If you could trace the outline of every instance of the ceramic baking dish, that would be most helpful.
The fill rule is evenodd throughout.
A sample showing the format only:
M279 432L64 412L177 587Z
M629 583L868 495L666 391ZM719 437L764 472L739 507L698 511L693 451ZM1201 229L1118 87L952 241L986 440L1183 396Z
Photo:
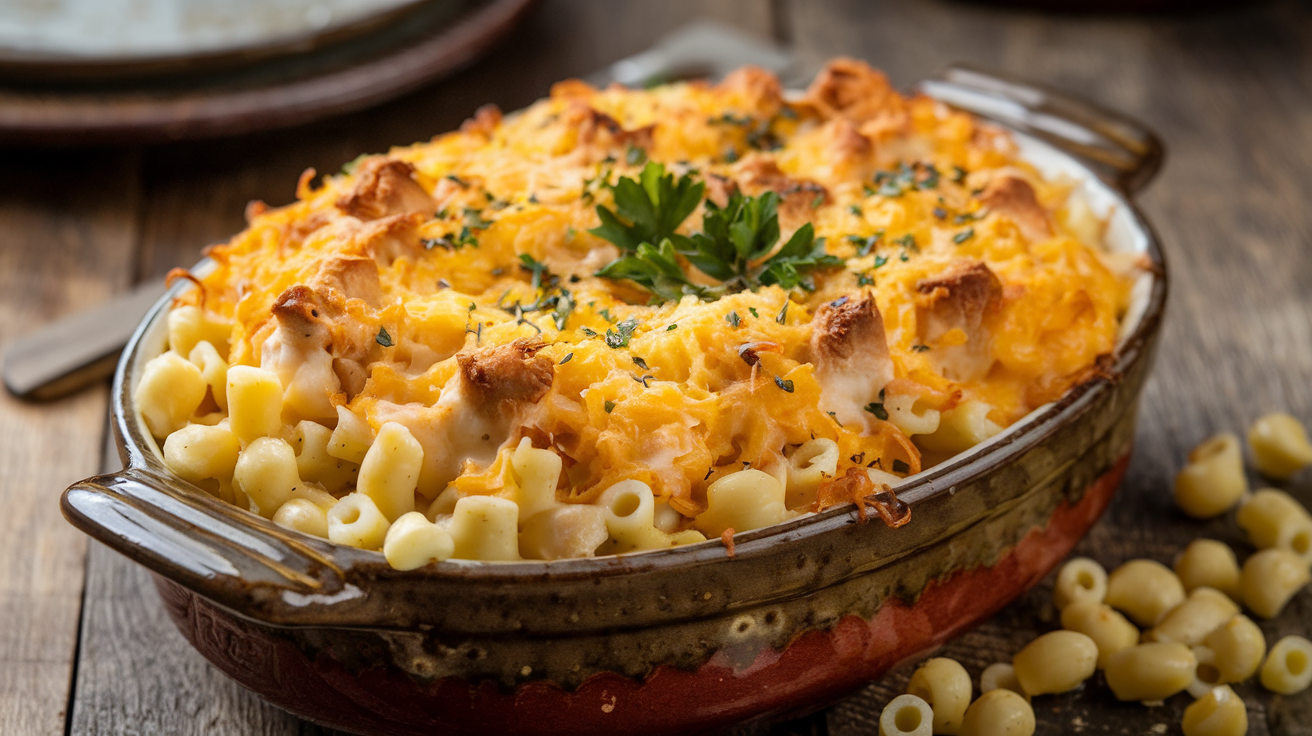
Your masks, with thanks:
M170 476L132 401L143 363L164 350L166 309L180 284L153 307L122 356L113 388L114 429L127 469L74 484L63 496L63 513L80 529L150 569L174 623L203 655L237 681L289 711L327 726L369 734L455 733L588 734L687 733L721 728L750 718L782 716L816 708L968 629L1032 586L1062 559L1110 503L1131 457L1137 401L1152 361L1167 293L1165 264L1155 236L1131 199L1160 165L1162 150L1154 135L1138 123L1076 99L958 66L920 85L921 91L1014 129L1024 156L1048 176L1071 176L1095 211L1109 218L1106 239L1112 249L1142 254L1152 265L1140 276L1113 361L1101 373L982 445L909 478L897 495L912 508L912 522L894 530L877 521L862 524L850 505L735 536L734 557L717 541L657 552L546 562L492 563L449 561L408 572L392 570L380 555L287 531Z

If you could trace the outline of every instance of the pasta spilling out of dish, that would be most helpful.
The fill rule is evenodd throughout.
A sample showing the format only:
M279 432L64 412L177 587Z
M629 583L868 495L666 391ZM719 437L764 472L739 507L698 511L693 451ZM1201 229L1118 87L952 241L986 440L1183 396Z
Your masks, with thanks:
M803 95L787 95L769 72L745 67L718 84L691 82L640 90L562 82L545 99L512 116L486 106L454 133L352 162L315 188L313 170L302 176L295 203L275 210L253 203L247 230L209 253L216 266L176 299L168 316L168 351L145 365L135 396L169 468L212 494L294 529L384 554L404 570L443 559L559 559L657 549L733 535L848 502L897 526L908 516L890 488L907 475L980 442L1104 370L1128 304L1136 263L1101 247L1103 225L1069 182L1046 180L1021 159L1009 134L926 97L904 97L861 61L831 62Z

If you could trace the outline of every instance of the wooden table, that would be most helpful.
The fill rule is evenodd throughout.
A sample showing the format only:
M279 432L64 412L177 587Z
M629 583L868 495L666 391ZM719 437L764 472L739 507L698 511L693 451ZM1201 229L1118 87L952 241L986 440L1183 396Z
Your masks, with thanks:
M1173 295L1156 371L1143 399L1136 456L1117 504L1077 549L1110 567L1134 556L1168 561L1190 539L1203 533L1244 546L1233 521L1191 522L1173 509L1168 491L1173 473L1190 447L1215 430L1240 430L1262 411L1284 408L1312 420L1312 210L1305 198L1312 181L1312 8L1296 2L1255 3L1243 11L1155 17L1045 15L942 0L656 0L621 4L605 0L546 0L500 53L458 76L378 109L292 131L239 139L127 150L9 150L0 157L0 341L19 335L177 265L194 263L204 245L225 239L243 226L243 207L252 198L278 204L292 200L297 175L308 166L332 172L362 151L380 151L451 129L485 101L513 110L544 94L553 80L585 73L644 48L660 36L698 16L713 17L793 45L809 72L838 53L867 58L903 87L953 60L981 63L1077 92L1132 113L1156 127L1170 147L1167 167L1142 202L1160 232L1173 268ZM48 405L31 405L0 395L0 703L0 734L314 734L322 731L266 704L225 678L190 649L165 618L145 571L81 536L58 513L58 492L102 467L107 391L97 388ZM1176 734L1186 695L1155 709L1115 703L1098 684L1078 693L1035 700L1041 733ZM945 648L976 674L987 663L1007 659L1028 639L1055 626L1048 584ZM809 718L784 724L745 726L741 733L865 734L908 675L900 672ZM1312 695L1275 697L1246 685L1253 734L1312 734ZM1312 592L1304 592L1278 621L1262 624L1269 637L1312 630ZM1312 479L1305 473L1290 488L1312 503Z

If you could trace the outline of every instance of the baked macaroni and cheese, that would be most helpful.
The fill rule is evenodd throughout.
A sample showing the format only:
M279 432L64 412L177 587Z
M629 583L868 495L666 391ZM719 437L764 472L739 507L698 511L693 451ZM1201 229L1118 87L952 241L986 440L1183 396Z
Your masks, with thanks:
M252 204L248 230L209 252L215 266L176 299L168 316L168 351L146 364L136 391L144 420L172 471L218 497L300 531L383 553L400 569L449 558L483 560L556 559L658 549L733 535L846 502L897 525L908 517L890 489L902 478L986 439L1101 370L1114 348L1136 267L1102 248L1102 225L1068 182L1047 180L1021 159L1009 134L926 97L901 97L881 74L858 61L832 61L803 95L786 95L773 75L746 67L716 85L692 82L641 90L562 82L545 99L512 116L486 106L456 132L354 162L316 186L313 170L302 176L294 204L274 209Z

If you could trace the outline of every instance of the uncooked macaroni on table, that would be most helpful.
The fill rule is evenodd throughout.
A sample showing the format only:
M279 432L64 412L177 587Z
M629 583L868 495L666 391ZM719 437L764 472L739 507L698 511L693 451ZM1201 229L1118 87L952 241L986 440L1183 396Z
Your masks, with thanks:
M1128 303L1135 262L1102 249L1102 224L1068 182L1046 180L1021 159L1008 134L925 97L901 97L880 73L852 60L834 60L801 96L787 96L769 73L746 67L717 85L693 82L640 90L562 82L545 99L512 116L484 107L458 131L383 155L362 157L316 186L312 170L301 177L296 203L275 210L252 204L249 229L209 253L217 266L178 297L168 317L168 351L146 365L136 390L143 417L172 471L217 496L294 529L384 553L394 566L408 569L441 559L556 559L658 549L731 535L846 502L898 525L906 515L888 488L929 464L973 446L1104 369Z

